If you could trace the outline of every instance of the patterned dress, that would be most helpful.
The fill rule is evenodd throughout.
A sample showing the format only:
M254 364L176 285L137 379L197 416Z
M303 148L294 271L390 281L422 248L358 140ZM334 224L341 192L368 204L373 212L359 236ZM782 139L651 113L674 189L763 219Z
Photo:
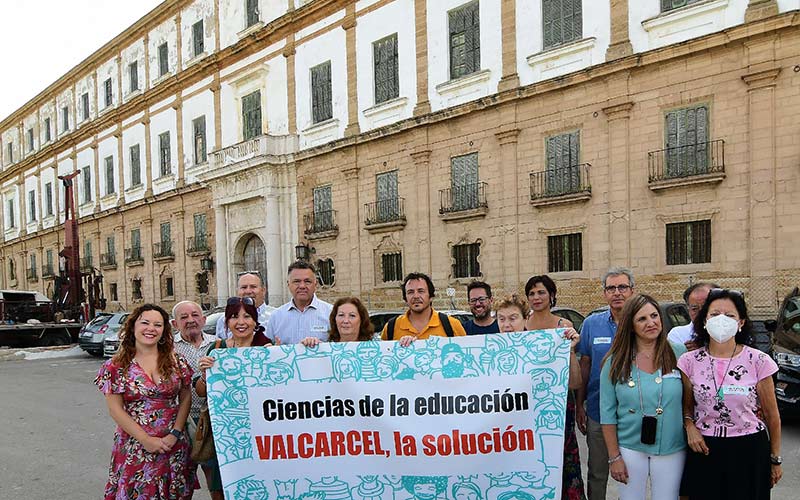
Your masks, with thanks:
M562 485L562 500L586 500L581 472L581 466L578 443L575 431L575 401L571 390L568 395L567 402L565 429L564 454Z
M191 499L196 481L195 470L190 465L188 440L184 434L168 453L158 454L147 452L141 443L117 426L114 440L108 482L105 489L105 500L152 499ZM143 369L134 360L126 371L109 360L103 364L94 382L104 394L121 394L126 412L151 436L166 436L176 420L179 407L178 396L182 387L190 387L192 371L182 356L177 356L178 368L171 378L155 384Z

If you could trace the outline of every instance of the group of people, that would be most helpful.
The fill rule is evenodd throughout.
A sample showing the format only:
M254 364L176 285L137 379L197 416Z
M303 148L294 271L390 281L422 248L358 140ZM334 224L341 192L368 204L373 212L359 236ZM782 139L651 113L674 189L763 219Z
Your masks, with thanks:
M692 326L672 333L664 331L659 303L647 295L636 295L631 271L613 268L603 277L602 292L610 308L585 319L580 336L569 321L550 312L557 300L556 284L546 275L533 277L525 283L525 298L513 296L494 301L489 283L471 282L466 289L473 320L463 325L459 320L433 310L434 284L425 273L409 273L400 287L408 310L374 333L365 305L356 297L342 297L332 305L316 297L316 273L310 262L298 261L289 266L287 283L292 299L266 317L265 288L258 274L248 272L239 277L237 296L227 300L224 316L216 326L216 336L202 334L206 319L199 305L188 300L175 305L171 316L159 306L145 303L130 314L123 328L119 352L102 366L95 382L103 393L117 428L105 498L191 498L197 486L197 465L202 466L212 499L224 499L217 460L195 465L189 458L190 440L206 396L206 371L215 363L211 350L300 343L311 348L322 342L353 342L395 339L402 348L433 336L445 337L494 334L561 327L571 345L564 447L562 499L586 499L575 427L588 437L588 499L605 499L608 475L619 482L622 499L644 499L647 480L651 482L652 498L753 499L769 498L769 488L781 479L780 424L771 376L778 369L770 357L749 347L750 323L742 294L703 284L690 288L685 296L693 319Z

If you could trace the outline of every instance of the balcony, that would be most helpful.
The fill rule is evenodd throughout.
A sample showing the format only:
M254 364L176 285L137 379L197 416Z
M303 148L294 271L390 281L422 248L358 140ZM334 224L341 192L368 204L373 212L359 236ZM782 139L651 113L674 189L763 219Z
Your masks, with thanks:
M336 211L332 210L326 210L324 211L317 211L304 215L305 234L308 240L316 240L334 238L338 235L338 226L335 222L335 217Z
M137 246L131 248L125 249L125 264L132 267L132 266L143 265L144 261L141 247Z
M264 163L281 164L293 161L293 155L298 149L298 137L294 135L272 135L266 134L210 153L210 169L209 178L214 178L238 170Z
M38 280L38 276L36 268L30 268L26 270L26 278L29 283L37 282Z
M471 219L484 217L488 212L488 204L486 195L487 187L487 183L483 182L479 182L460 186L454 186L450 188L440 190L440 206L439 213L442 220L449 221Z
M174 254L171 240L166 240L153 244L153 258L157 261L170 260L174 260Z
M42 277L45 278L49 278L54 276L54 269L52 264L47 264L42 266Z
M187 254L191 256L197 256L206 254L210 251L209 244L210 235L206 234L205 235L188 237L187 240Z
M648 153L649 176L648 180L649 188L654 191L675 187L699 184L713 184L721 182L725 178L724 163L724 140L716 140L697 144L668 148Z
M80 258L80 271L83 273L88 273L92 271L94 267L93 262L93 258L94 257L90 256Z
M561 168L530 173L530 198L532 206L542 206L590 200L591 196L591 187L589 177L589 172L591 165L587 163Z
M404 211L404 198L392 198L364 204L365 212L365 226L368 231L373 232L379 232L395 230L406 226L406 219Z
M106 253L102 254L101 253L100 264L101 269L116 269L117 265L115 253Z

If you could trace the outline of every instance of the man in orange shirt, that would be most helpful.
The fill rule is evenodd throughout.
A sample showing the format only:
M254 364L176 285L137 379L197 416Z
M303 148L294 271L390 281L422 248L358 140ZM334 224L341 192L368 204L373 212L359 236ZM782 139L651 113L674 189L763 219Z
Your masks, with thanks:
M436 312L432 306L432 299L435 295L435 289L431 278L425 274L412 272L404 278L402 288L403 298L409 309L405 314L391 320L386 324L382 332L382 340L399 340L400 345L409 346L413 341L426 339L432 336L448 337L457 336L465 336L466 332L460 321L445 314Z

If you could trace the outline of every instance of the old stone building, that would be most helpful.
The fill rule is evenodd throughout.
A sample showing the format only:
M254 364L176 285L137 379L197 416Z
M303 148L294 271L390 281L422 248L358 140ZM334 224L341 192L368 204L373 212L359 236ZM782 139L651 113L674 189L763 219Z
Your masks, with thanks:
M463 307L464 284L479 277L502 291L516 291L531 274L550 273L560 284L560 302L586 312L601 301L598 280L610 265L631 266L640 288L664 299L677 298L689 282L708 279L745 290L756 315L768 314L788 287L800 284L800 206L791 199L800 182L800 0L609 0L339 0L174 0L165 2L1 123L2 286L46 290L52 266L48 251L57 249L63 236L56 221L64 206L55 176L78 170L81 236L106 282L106 295L122 308L147 299L166 304L186 296L212 303L232 292L238 271L256 269L266 276L271 304L285 300L284 269L298 254L318 264L324 297L357 293L373 308L400 306L399 281L410 270L430 272L439 288L456 288L455 305Z

